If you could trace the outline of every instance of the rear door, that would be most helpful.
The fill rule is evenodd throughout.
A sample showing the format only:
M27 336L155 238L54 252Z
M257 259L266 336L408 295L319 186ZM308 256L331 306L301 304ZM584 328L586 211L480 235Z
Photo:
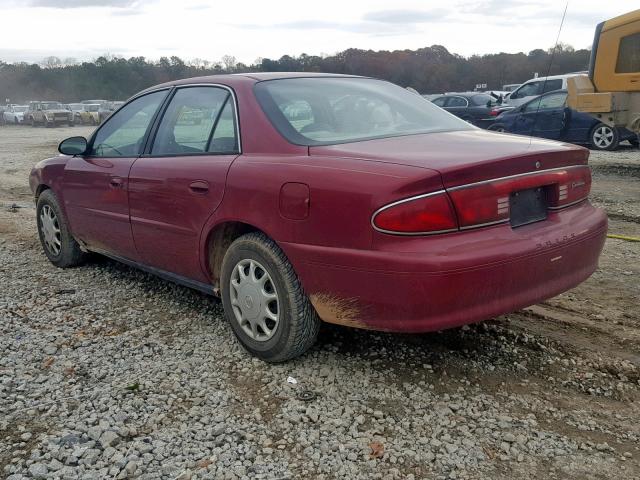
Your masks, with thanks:
M466 120L470 119L469 115L467 111L469 103L467 99L463 97L457 96L448 96L444 108L451 113L457 116Z
M207 220L221 202L224 192L228 169L240 151L234 95L228 88L220 86L190 86L177 89L159 121L155 137L144 155L135 162L129 175L129 196L132 228L136 246L144 264L204 283L207 277L200 267L200 236Z
M71 157L65 167L63 183L64 204L74 235L94 249L133 260L137 260L129 218L127 183L130 168L142 150L144 143L156 115L169 90L163 90L144 95L133 100L105 123L95 134L90 143L88 155Z

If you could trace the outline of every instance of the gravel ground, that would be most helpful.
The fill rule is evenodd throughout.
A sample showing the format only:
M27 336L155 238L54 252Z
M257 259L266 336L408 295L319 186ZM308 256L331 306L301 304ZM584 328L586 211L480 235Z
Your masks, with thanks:
M73 134L88 134L88 128L0 127L0 438L0 475L10 479L198 478L313 479L348 478L421 479L510 478L575 479L640 479L640 244L608 239L599 270L580 287L534 307L472 326L426 335L392 335L325 326L316 347L301 359L273 367L250 357L235 343L216 300L100 257L77 269L58 270L47 261L36 238L34 209L26 182L32 163L54 153L57 141ZM640 236L640 152L629 149L607 154L593 153L594 201L609 211L611 232Z

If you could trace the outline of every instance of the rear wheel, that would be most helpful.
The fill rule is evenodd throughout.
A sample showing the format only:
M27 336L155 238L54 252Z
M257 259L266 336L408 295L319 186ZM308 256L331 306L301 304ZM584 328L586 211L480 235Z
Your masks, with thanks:
M254 355L268 362L282 362L296 357L302 354L314 344L319 330L320 321L301 285L290 263L280 248L272 240L260 233L250 233L240 237L231 244L224 257L221 272L221 282L222 298L226 316L236 336L245 349Z
M603 123L598 124L592 129L590 137L590 143L593 148L599 150L613 150L617 148L619 143L619 135L617 129Z
M40 194L37 203L37 222L39 237L45 254L50 261L55 265L62 268L70 267L78 265L85 259L86 254L81 250L79 245L72 236L69 229L67 221L62 212L55 194L50 190L46 190Z

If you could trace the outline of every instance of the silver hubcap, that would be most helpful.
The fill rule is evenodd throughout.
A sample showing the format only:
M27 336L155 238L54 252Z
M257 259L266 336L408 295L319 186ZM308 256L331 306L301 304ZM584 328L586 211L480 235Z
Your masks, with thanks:
M602 148L606 148L610 146L613 142L614 136L614 132L612 128L607 126L602 126L597 128L594 132L593 137L594 142L598 147Z
M60 229L57 217L53 209L48 205L44 205L40 214L40 225L46 247L52 254L57 256L59 254L61 246L61 236Z
M267 341L274 335L278 326L280 309L278 295L273 281L266 269L257 261L250 259L246 259L237 263L232 273L230 283L230 298L235 318L239 325L250 338L257 341Z

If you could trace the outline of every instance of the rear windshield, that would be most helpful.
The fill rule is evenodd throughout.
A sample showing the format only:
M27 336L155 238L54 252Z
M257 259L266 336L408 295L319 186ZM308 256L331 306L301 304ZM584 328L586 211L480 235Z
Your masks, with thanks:
M291 143L309 146L334 144L405 135L444 131L474 129L469 124L442 110L420 96L388 82L373 79L324 77L320 78L305 78L283 79L259 82L255 87L255 94L261 106L278 131Z

